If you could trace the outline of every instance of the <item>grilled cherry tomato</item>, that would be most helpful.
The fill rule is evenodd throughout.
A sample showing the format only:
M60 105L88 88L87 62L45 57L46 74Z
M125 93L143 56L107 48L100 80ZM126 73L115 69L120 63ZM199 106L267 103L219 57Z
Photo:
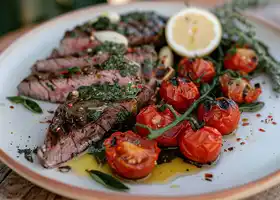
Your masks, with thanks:
M201 164L207 164L215 161L218 157L221 150L222 144L222 136L220 132L216 129L211 127L205 126L204 127L196 131L195 131L191 128L186 129L180 136L179 145L181 153L189 160L197 162Z
M208 83L212 81L216 74L214 66L212 62L199 58L192 60L194 59L183 58L180 62L178 66L178 72L179 76L187 78L189 78L193 81L198 81L199 78L202 81L200 82Z
M162 82L160 90L160 95L165 101L166 102L174 107L177 111L184 112L195 100L199 98L200 95L197 86L192 82L188 82L184 79L180 78L174 78L170 80L166 80Z
M137 123L145 125L153 129L159 129L164 127L173 122L175 118L171 111L168 109L161 111L154 105L150 105L150 106L143 108L138 115L137 114L136 121ZM170 129L162 135L160 137L156 138L156 140L160 145L165 146L178 146L177 137L179 134L184 128L188 126L188 125L187 121L185 121ZM147 129L137 126L137 133L142 136L144 137L148 135L150 133Z
M106 139L104 142L106 156L109 166L119 175L126 178L131 179L137 179L145 177L150 174L155 166L160 150L157 146L157 142L152 140L143 139L138 135L131 131L128 131L124 133L120 132L116 132L112 134L110 138Z
M200 121L204 121L207 126L213 127L217 129L222 135L226 135L231 133L232 132L237 128L239 120L240 120L240 113L238 105L232 100L230 99L225 98L221 97L223 98L218 98L214 103L212 102L204 102L206 103L200 105L198 109L198 118Z
M233 48L229 50L225 58L224 63L225 68L230 69L236 71L240 71L245 73L249 73L255 70L257 66L258 62L258 59L255 51L251 49L245 48L237 48L233 47Z
M255 84L254 88L249 82L249 81L243 78L234 78L232 77L228 74L224 74L224 75L220 77L220 82L222 91L224 95L238 103L251 103L257 100L260 95L262 91L259 84Z

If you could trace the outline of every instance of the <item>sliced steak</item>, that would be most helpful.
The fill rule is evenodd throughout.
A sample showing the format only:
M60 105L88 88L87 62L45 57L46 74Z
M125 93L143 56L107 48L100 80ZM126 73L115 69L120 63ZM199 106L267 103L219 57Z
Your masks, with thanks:
M37 61L33 67L33 71L42 72L53 72L61 69L74 67L77 66L82 67L90 65L97 65L101 64L106 61L109 57L109 53L103 53L101 54L96 54L92 56L88 56L76 57L73 56L61 58L57 58ZM129 49L126 55L126 58L140 64L143 64L145 60L149 59L155 62L157 59L157 54L153 46L142 46L144 47L130 48Z
M67 78L60 78L58 77L47 80L42 80L35 76L30 77L24 80L19 84L18 89L20 95L28 96L35 99L48 101L60 103L64 102L69 92L73 91L81 86L88 86L94 84L101 84L108 83L113 84L117 81L121 85L126 85L132 82L139 82L139 76L125 76L127 77L122 76L118 70L96 70L90 73L92 74L84 75L86 74L77 75Z
M53 50L53 51L50 57L51 58L63 57L72 55L79 52L84 51L89 48L94 48L101 44L99 41L95 40L93 40L89 37L67 37L62 40L60 45L58 49Z
M61 58L56 58L44 60L41 60L37 61L33 67L32 71L37 72L54 72L58 70L70 68L77 66L82 67L92 65L96 65L101 64L106 61L109 57L109 53L102 53L104 54L100 54L93 56L73 57L73 56Z
M135 102L135 99L119 103L112 104L104 109L98 119L94 121L88 123L81 127L76 127L66 128L64 127L66 111L64 107L69 105L69 101L59 107L56 112L49 129L45 140L44 145L38 148L38 156L41 163L45 168L52 168L57 166L67 161L86 150L92 142L96 142L103 138L106 133L116 124L118 123L118 113L123 112L123 111L127 112L135 113L135 108L139 108L145 105L151 98L155 91L155 82L152 82L150 86L145 86L142 90L138 95Z

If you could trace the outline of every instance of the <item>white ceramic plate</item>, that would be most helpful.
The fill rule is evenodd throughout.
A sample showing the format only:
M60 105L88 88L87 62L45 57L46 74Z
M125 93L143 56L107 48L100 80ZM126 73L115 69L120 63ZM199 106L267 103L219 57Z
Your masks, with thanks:
M69 174L63 174L53 170L48 170L41 167L36 160L33 164L26 161L22 156L18 157L16 145L21 148L38 146L42 144L45 136L47 124L38 123L53 117L45 111L50 109L54 110L58 105L43 102L39 102L45 112L41 115L34 115L17 104L13 110L9 108L11 104L4 98L17 94L17 85L30 71L30 67L36 60L44 58L49 55L52 49L57 46L65 31L94 17L105 11L125 12L135 10L153 10L167 16L179 11L185 5L177 2L140 2L134 4L117 7L104 6L94 7L72 13L48 22L32 31L19 39L4 52L0 55L0 159L24 177L41 186L52 191L72 198L87 199L142 199L144 195L146 199L160 199L164 198L173 199L218 199L233 199L247 196L260 191L280 182L280 150L279 146L280 136L279 132L280 118L280 103L276 94L272 92L270 82L266 77L260 77L254 81L262 83L263 93L260 100L266 102L265 108L260 112L261 118L256 118L256 113L250 114L243 114L241 118L248 118L250 125L245 127L240 126L235 135L225 138L224 149L233 146L235 150L228 152L222 152L221 158L218 164L214 167L191 176L183 177L164 185L132 185L129 193L118 193L108 190L86 177L81 177ZM264 41L270 46L272 54L278 59L280 58L280 34L267 25L256 23L258 37ZM274 121L279 122L279 126L260 122L266 119L268 115L273 116ZM205 172L214 174L213 182L203 181ZM240 137L247 144L241 145L235 140ZM260 132L258 128L262 128L267 132ZM175 184L180 187L170 187Z

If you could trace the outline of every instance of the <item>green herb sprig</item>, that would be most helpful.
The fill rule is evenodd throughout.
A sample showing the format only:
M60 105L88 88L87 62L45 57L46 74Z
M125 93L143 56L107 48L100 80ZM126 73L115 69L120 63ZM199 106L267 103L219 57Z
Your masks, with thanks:
M248 45L255 50L258 56L259 62L258 68L261 68L272 78L273 88L276 92L280 92L280 62L275 60L269 52L269 48L261 41L256 38L256 31L250 21L246 17L242 15L242 11L248 8L257 7L265 5L270 1L266 0L246 0L248 1L240 0L235 0L214 9L213 12L219 19L222 25L223 31L224 32L223 36L222 43L229 45L234 42L240 45Z
M43 113L43 111L39 105L34 101L20 96L10 96L12 97L7 97L7 99L13 103L17 104L21 104L26 108L31 111L35 113L39 113L39 114Z

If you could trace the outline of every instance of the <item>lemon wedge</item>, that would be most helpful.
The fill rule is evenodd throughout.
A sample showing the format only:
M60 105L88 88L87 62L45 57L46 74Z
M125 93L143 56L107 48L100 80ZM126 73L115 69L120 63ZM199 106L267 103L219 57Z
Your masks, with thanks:
M179 55L191 58L196 57L201 57L209 54L217 48L221 40L222 36L222 28L221 24L219 20L215 15L210 12L206 10L195 8L187 8L172 16L169 20L166 27L166 38L169 46Z

